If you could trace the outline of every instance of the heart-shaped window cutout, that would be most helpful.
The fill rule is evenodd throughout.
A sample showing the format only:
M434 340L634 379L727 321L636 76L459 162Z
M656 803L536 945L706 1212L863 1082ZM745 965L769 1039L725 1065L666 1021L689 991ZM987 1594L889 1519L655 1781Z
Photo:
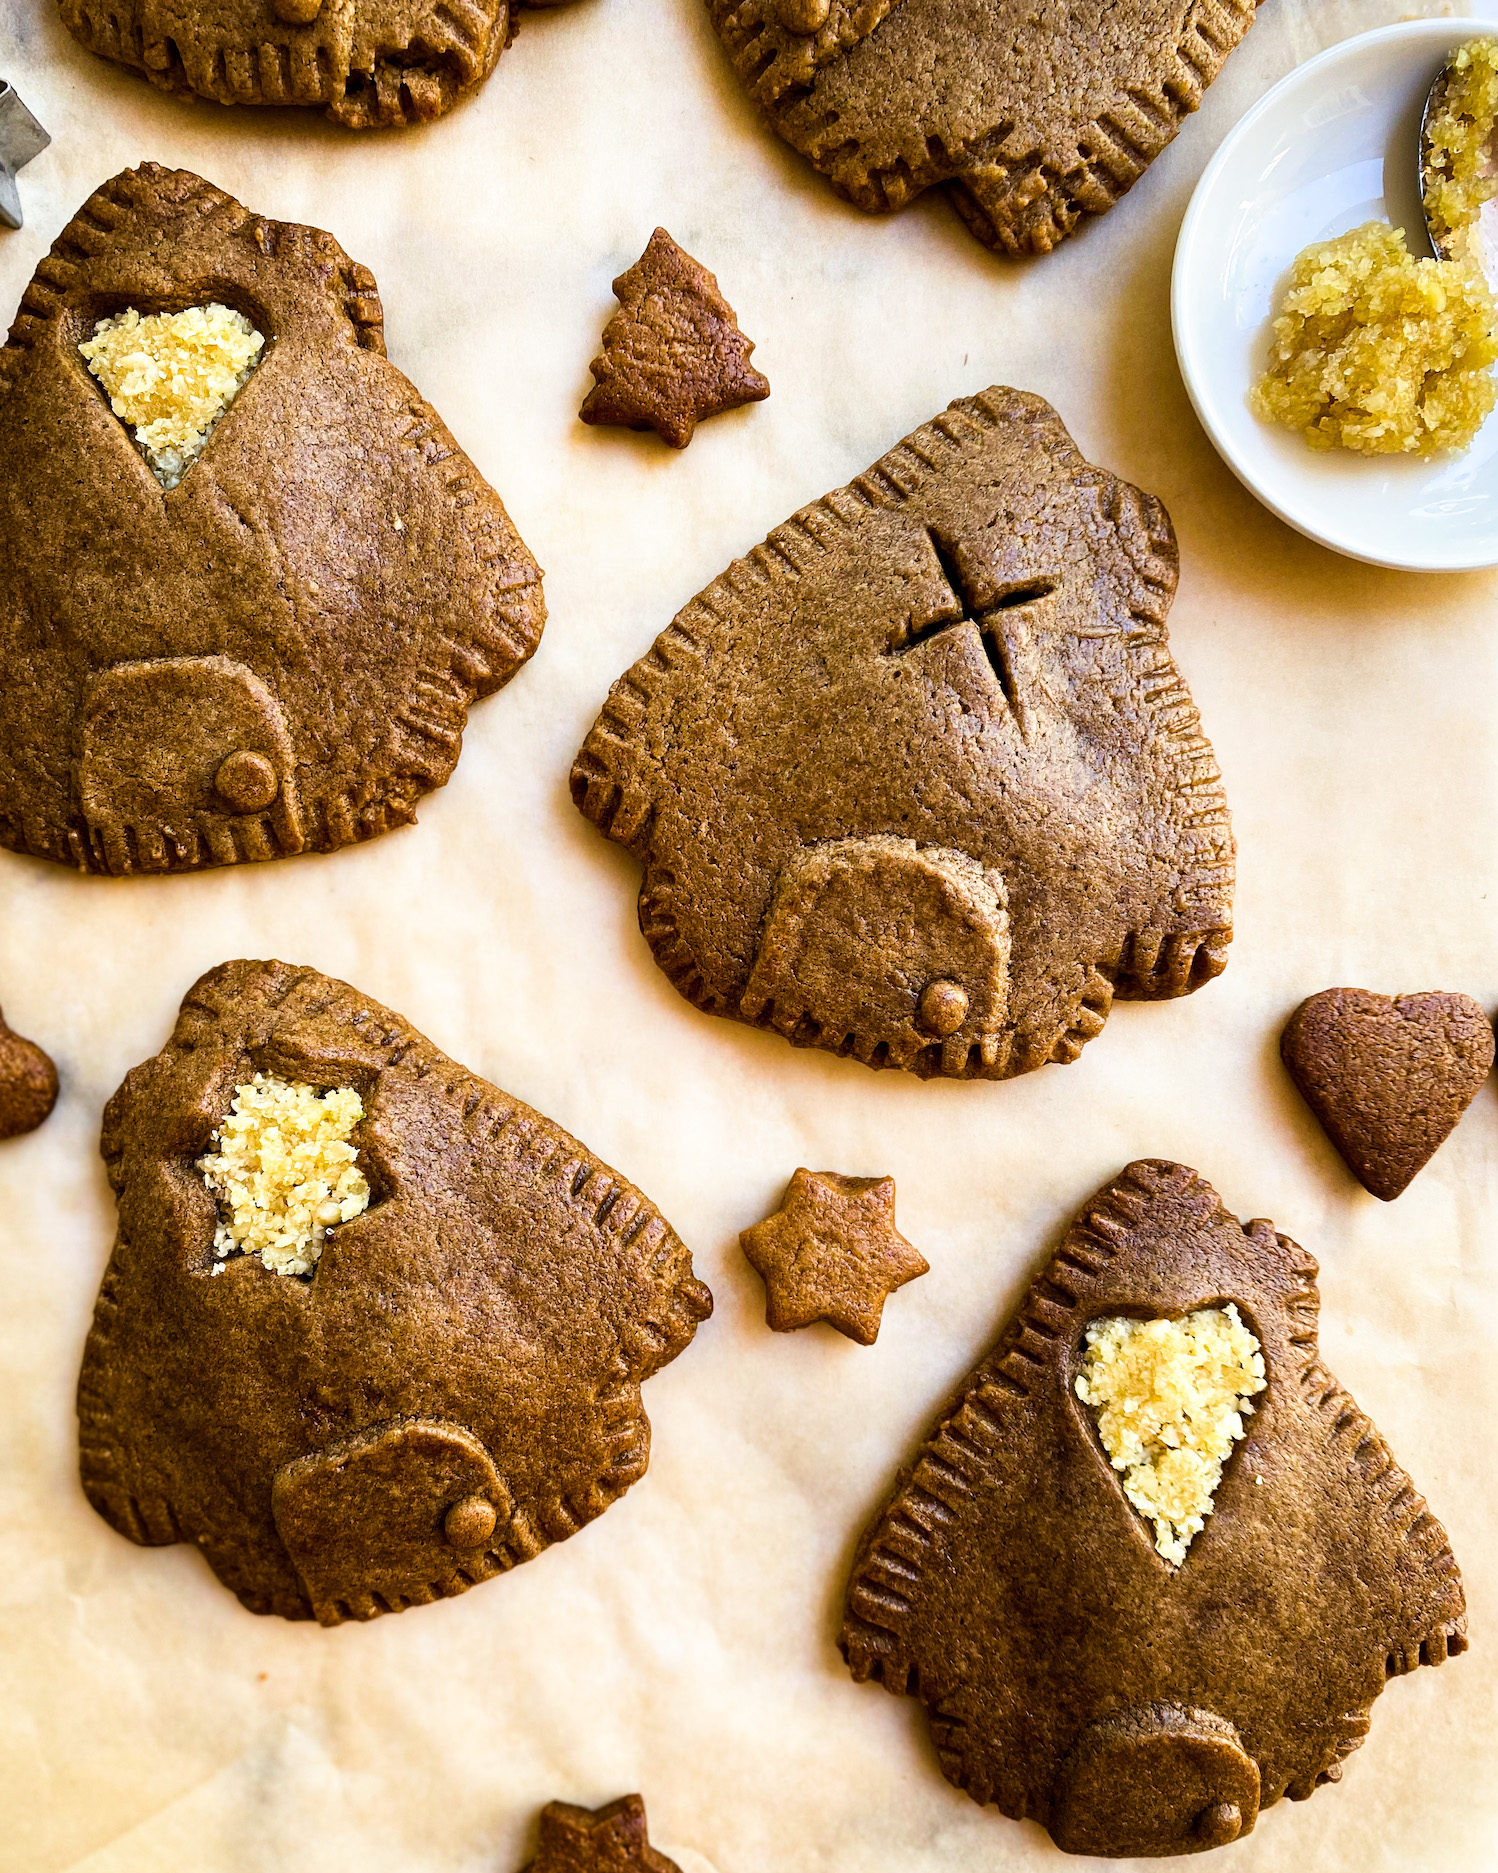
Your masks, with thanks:
M1244 1419L1254 1411L1252 1399L1267 1386L1261 1346L1231 1302L1171 1318L1098 1317L1088 1325L1074 1391L1092 1415L1099 1439L1130 1503L1154 1529L1156 1550L1168 1562L1178 1567L1209 1513L1233 1445L1245 1435Z
M310 1085L257 1071L252 1080L236 1086L231 1107L197 1166L219 1206L220 1219L214 1239L215 1273L234 1255L255 1255L274 1273L291 1276L311 1275L330 1231L362 1214L371 1204L371 1186L359 1166L351 1134L364 1117L364 1105L357 1091L344 1086L321 1093Z
M127 426L152 472L166 490L175 487L202 450L211 431L261 360L266 339L244 314L217 301L176 311L144 314L132 307L99 320L79 349L93 376L101 383L116 416Z

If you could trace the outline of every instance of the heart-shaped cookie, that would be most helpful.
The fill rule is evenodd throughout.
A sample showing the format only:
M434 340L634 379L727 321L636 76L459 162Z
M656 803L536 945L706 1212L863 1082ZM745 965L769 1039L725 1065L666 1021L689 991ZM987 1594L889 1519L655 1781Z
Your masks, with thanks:
M1281 1055L1292 1078L1356 1178L1374 1195L1388 1202L1401 1193L1449 1135L1493 1066L1495 1033L1478 1003L1463 994L1435 992L1393 997L1341 986L1315 994L1296 1008L1281 1037Z

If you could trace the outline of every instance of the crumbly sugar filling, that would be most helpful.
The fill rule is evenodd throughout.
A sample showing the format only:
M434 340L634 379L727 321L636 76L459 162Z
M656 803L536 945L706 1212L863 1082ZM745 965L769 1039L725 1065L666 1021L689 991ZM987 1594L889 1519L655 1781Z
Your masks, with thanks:
M266 1268L283 1275L304 1275L316 1267L328 1230L363 1213L370 1201L370 1186L359 1169L350 1135L365 1114L359 1094L347 1087L320 1094L309 1085L257 1072L252 1080L236 1087L231 1109L211 1141L213 1148L197 1165L219 1205L220 1217L213 1248L220 1261L234 1254L258 1255Z
M1498 312L1480 267L1468 259L1415 259L1400 230L1372 222L1333 240L1313 244L1298 256L1272 329L1269 368L1249 397L1257 415L1301 432L1313 449L1344 448L1355 452L1432 454L1466 448L1495 404L1495 388L1490 368L1498 355Z
M109 397L114 414L130 427L149 466L165 488L175 487L202 449L212 429L252 373L264 348L264 338L245 315L216 301L177 312L142 315L135 307L99 321L79 351Z
M1427 148L1424 187L1426 210L1433 234L1456 256L1479 259L1470 241L1482 206L1498 196L1498 174L1494 173L1491 144L1498 117L1498 39L1478 38L1461 45L1448 62L1449 80L1438 108L1432 111L1425 127Z
M1157 1552L1176 1566L1182 1562L1193 1538L1203 1527L1233 1444L1245 1435L1244 1419L1253 1412L1252 1397L1266 1389L1265 1367L1259 1342L1230 1302L1173 1319L1098 1318L1087 1327L1082 1368L1075 1381L1076 1395L1093 1413L1101 1442L1130 1502L1154 1528Z

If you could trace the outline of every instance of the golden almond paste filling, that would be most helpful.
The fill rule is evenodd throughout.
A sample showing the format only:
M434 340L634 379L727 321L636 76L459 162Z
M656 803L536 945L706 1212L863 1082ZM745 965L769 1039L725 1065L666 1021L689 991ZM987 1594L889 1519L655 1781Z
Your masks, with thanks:
M1491 145L1498 114L1498 40L1480 37L1460 47L1447 63L1448 81L1437 107L1431 110L1424 127L1425 153L1424 195L1427 218L1438 244L1457 257L1479 258L1469 241L1482 207L1498 195L1498 175L1494 174Z
M1093 1413L1101 1442L1132 1506L1154 1527L1157 1552L1178 1566L1210 1513L1225 1462L1253 1410L1251 1400L1267 1383L1260 1344L1230 1304L1200 1309L1177 1319L1098 1318L1087 1328L1082 1368L1075 1381L1076 1395Z
M1498 357L1494 300L1480 268L1470 260L1415 259L1400 230L1372 222L1335 239L1314 244L1298 255L1272 331L1269 368L1249 397L1256 414L1302 433L1313 449L1343 448L1362 453L1435 453L1466 448L1495 404L1491 366Z
M213 1150L197 1162L208 1188L218 1200L221 1219L215 1235L214 1254L222 1260L235 1252L258 1256L266 1268L284 1275L308 1274L318 1262L328 1230L361 1214L369 1206L370 1186L358 1167L350 1136L365 1114L359 1093L345 1087L320 1094L312 1087L258 1072L250 1082L237 1086L230 1111L212 1140Z
M242 313L216 302L177 312L143 315L133 307L99 322L79 350L110 399L114 413L130 428L149 465L165 489L175 487L202 449L212 429L252 373L264 347L264 338Z

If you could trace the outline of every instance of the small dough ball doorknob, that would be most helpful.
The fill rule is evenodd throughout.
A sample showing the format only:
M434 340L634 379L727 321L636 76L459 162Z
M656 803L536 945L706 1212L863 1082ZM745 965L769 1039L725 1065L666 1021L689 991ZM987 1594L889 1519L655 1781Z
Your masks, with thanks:
M446 1539L455 1550L464 1551L481 1548L492 1535L497 1524L497 1511L485 1496L475 1494L461 1499L449 1508L444 1519L443 1528Z
M271 761L261 754L241 749L227 757L219 767L215 779L215 791L233 813L249 813L263 811L273 803L280 790L279 778Z
M1242 1830L1244 1816L1235 1802L1220 1802L1203 1810L1196 1820L1194 1832L1201 1840L1213 1847L1224 1845L1236 1839Z
M778 0L777 12L782 23L789 31L806 34L818 32L828 19L831 8L831 0Z
M942 1039L949 1037L960 1028L968 1013L969 1001L967 993L958 983L945 979L929 982L923 991L918 1004L918 1023L924 1031Z
M279 20L289 25L307 25L316 20L322 10L323 0L271 0L272 11Z

